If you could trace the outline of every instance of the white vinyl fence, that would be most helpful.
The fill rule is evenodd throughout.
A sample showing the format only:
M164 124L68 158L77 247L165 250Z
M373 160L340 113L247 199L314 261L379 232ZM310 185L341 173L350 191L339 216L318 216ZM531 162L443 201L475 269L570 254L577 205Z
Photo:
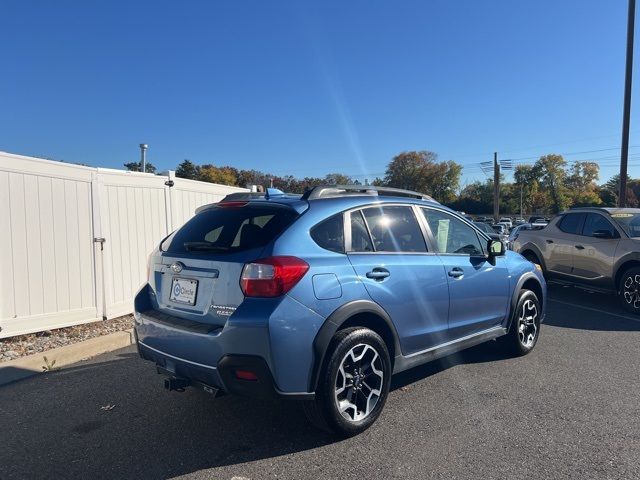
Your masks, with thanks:
M0 338L112 318L132 312L134 294L145 281L147 256L162 238L180 226L191 217L198 206L218 201L229 193L246 189L176 178L173 172L163 175L157 175L87 167L0 152Z

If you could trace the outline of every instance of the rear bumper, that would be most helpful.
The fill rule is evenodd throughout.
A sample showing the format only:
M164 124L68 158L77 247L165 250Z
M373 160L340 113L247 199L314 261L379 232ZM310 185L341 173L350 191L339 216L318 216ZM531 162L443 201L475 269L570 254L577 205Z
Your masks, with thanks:
M216 366L210 366L199 364L161 352L138 341L138 350L141 357L156 364L157 372L166 376L165 387L170 390L179 389L172 386L174 383L182 388L188 386L196 387L215 395L222 393L242 395L257 398L269 398L280 397L303 400L313 399L315 395L307 392L299 393L286 393L279 390L276 386L269 367L263 358L251 355L225 355ZM253 372L256 376L256 380L245 380L236 377L236 370Z
M158 311L148 301L148 293L144 287L136 298L135 321L135 332L138 342L138 350L141 357L156 364L158 371L171 378L177 379L176 385L183 383L217 391L257 397L279 396L296 399L314 399L314 393L307 390L312 352L310 339L307 357L296 355L295 348L304 348L291 340L291 330L288 324L269 325L284 316L280 311L286 309L288 322L305 323L306 318L295 314L290 305L293 300L286 298L277 301L269 299L256 302L244 302L227 321L224 326L197 325ZM237 377L236 370L243 370L255 373L257 379L248 380ZM286 345L280 346L283 328L287 335Z

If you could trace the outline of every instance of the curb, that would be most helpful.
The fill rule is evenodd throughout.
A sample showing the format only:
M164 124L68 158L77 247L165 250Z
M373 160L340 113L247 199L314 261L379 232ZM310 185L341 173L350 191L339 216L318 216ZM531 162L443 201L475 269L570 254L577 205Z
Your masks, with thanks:
M44 357L46 356L49 363L55 362L55 368L67 366L97 355L135 344L133 329L129 329L90 339L81 342L52 349L31 355L0 363L0 386L9 383L41 373L45 364Z

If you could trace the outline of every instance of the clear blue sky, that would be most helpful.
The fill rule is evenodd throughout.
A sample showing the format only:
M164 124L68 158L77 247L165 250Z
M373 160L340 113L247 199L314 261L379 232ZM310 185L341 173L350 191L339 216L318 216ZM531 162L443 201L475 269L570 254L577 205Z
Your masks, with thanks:
M427 149L465 165L464 181L485 178L477 165L497 150L501 157L527 162L544 153L567 153L567 160L596 160L602 165L601 180L605 180L617 170L621 128L627 0L439 1L158 1L53 1L3 0L0 4L0 150L115 168L139 158L138 143L149 143L148 159L161 169L174 168L182 159L301 176L320 176L333 171L369 178L382 175L390 158L402 150ZM640 148L631 148L629 175L640 177ZM633 106L631 146L640 144L637 100Z

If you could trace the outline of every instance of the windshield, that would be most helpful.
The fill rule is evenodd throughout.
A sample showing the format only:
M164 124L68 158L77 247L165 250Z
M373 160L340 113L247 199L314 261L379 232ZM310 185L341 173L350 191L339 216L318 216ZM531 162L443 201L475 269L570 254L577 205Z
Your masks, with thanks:
M640 238L640 213L626 213L622 212L620 213L614 213L610 215L614 220L630 237L635 238Z

